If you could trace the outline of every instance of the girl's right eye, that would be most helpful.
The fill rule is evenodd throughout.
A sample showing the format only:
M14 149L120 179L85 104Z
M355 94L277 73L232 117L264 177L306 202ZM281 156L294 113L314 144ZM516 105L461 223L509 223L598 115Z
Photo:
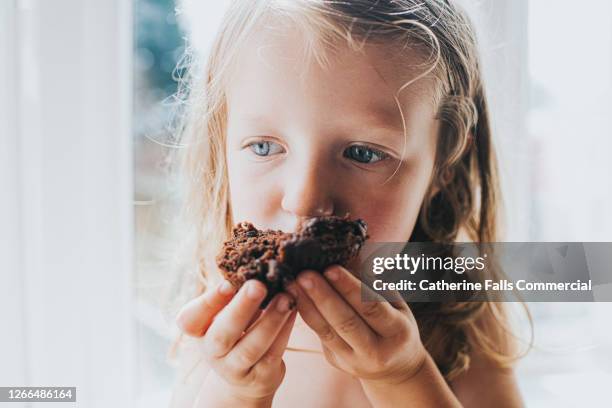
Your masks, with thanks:
M277 143L269 141L258 141L260 142L255 142L248 145L247 146L254 154L261 157L265 157L281 153L284 151L283 147Z

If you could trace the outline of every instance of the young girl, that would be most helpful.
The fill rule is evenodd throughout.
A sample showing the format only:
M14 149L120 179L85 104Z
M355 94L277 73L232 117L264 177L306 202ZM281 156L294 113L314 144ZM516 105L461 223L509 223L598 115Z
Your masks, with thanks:
M306 270L260 314L259 307L266 294L265 285L250 280L237 292L221 278L213 261L236 221L251 221L258 227L291 231L306 217L348 213L367 222L371 242L435 241L495 242L499 195L487 106L472 27L462 11L451 1L434 0L338 1L314 0L245 0L233 2L225 17L205 67L194 63L190 73L188 111L183 132L188 141L185 162L190 188L189 203L198 245L196 254L202 279L201 294L182 308L176 320L186 335L180 345L195 353L182 352L185 374L174 393L172 405L190 407L364 407L521 406L521 401L511 367L515 352L501 302L442 303L361 302L360 282L349 269L333 265L322 275Z

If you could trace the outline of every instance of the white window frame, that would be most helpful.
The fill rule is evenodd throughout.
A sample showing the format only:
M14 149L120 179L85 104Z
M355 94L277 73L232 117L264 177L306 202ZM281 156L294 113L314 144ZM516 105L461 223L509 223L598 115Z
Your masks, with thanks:
M0 2L0 66L0 185L5 193L0 198L0 313L2 324L0 339L0 360L6 369L0 370L0 384L7 386L25 384L26 372L24 363L26 359L25 345L23 297L23 282L20 275L22 260L20 256L22 237L18 214L20 205L18 171L17 107L16 100L17 93L14 79L17 71L16 56L16 4L12 1Z
M131 1L119 0L5 0L0 3L0 179L5 193L0 201L0 310L2 324L0 340L0 385L53 386L76 386L79 405L89 407L134 406L134 341L132 307L132 175L131 92L132 26Z

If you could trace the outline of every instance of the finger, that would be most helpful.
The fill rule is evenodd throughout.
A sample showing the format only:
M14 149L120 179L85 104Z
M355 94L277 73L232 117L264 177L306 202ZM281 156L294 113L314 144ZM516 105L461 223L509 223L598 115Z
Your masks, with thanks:
M261 308L258 308L258 309L254 315L252 317L247 325L247 328L250 328L259 318L262 315L263 311Z
M284 325L269 349L253 368L254 377L261 376L265 378L270 378L274 381L281 381L285 374L286 368L282 358L287 346L290 336L293 327L296 319L297 311L293 310L290 314Z
M384 292L384 296L380 294L376 298L377 293L370 287L363 285L363 290L369 293L363 296L368 299L370 295L372 299L378 299L383 302L389 303L392 307L404 313L408 312L411 313L411 311L406 301L402 296L399 291L395 290L387 290Z
M280 294L275 297L257 322L252 326L246 332L226 357L228 366L237 369L249 370L270 348L295 306L293 299L288 294Z
M321 274L313 271L307 271L302 273L298 277L298 283L302 289L312 301L316 308L325 320L331 325L335 332L353 348L362 350L372 346L376 339L376 335L358 314L340 295L326 280Z
M396 334L399 327L402 327L402 320L406 318L392 305L383 299L379 301L370 301L366 302L362 300L361 289L370 290L366 287L363 287L360 281L346 269L338 265L335 265L328 268L324 271L324 276L332 286L351 306L367 324L371 328L378 334L384 337L390 336ZM373 299L375 295L373 291Z
M213 321L204 338L204 345L209 355L214 358L220 358L224 356L231 350L247 328L249 323L259 308L266 295L267 291L264 284L256 280L249 280L242 287L237 294L232 300L217 316Z
M204 293L183 306L177 315L176 320L178 327L186 334L196 337L200 337L204 335L215 317L231 300L235 292L235 288L228 281L224 280L215 288Z
M331 265L328 269L336 266L345 270L355 283L360 284L362 299L375 299L378 301L387 302L396 309L406 312L410 311L409 307L402 295L396 290L385 290L384 293L378 293L372 289L373 281L373 276L367 274L359 276L356 276L348 269L339 265Z
M310 299L297 283L292 283L286 287L287 291L293 295L297 302L297 310L304 321L317 335L323 344L333 349L337 352L352 352L351 348L335 331L330 324L326 321Z
M267 351L259 361L265 366L275 366L282 358L287 347L291 332L295 322L297 314L295 307L290 314L279 332Z

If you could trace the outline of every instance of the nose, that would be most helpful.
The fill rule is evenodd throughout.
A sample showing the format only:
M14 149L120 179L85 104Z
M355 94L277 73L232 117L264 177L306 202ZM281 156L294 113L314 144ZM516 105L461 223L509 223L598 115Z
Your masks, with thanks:
M307 163L303 166L292 168L293 176L287 177L287 182L285 186L281 205L283 210L290 213L298 218L305 218L330 215L334 214L334 202L331 192L333 189L333 180L323 167L313 163Z

